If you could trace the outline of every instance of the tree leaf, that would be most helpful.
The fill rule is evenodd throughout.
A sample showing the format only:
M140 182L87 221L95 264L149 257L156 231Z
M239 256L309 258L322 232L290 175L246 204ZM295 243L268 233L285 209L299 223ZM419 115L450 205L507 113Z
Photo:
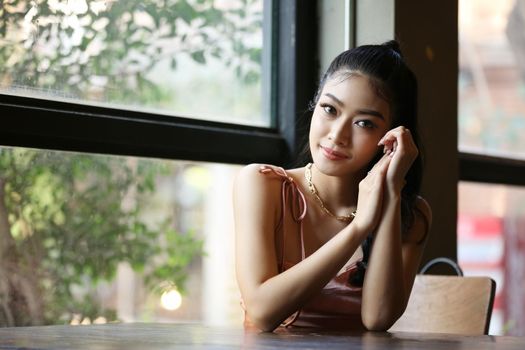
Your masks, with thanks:
M193 60L201 64L205 64L206 62L206 60L204 55L204 51L200 50L201 51L196 51L191 53L191 56Z

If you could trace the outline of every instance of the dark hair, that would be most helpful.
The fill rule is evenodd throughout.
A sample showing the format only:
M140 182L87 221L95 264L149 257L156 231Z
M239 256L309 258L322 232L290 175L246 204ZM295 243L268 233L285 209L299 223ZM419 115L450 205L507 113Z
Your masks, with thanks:
M368 77L377 94L388 102L392 119L391 129L401 125L409 129L416 145L419 150L419 154L406 175L406 183L402 191L401 211L402 225L402 232L406 233L414 222L415 203L420 190L423 167L422 155L417 126L417 81L414 74L405 63L398 43L394 40L378 45L364 45L343 52L334 59L320 81L317 92L310 106L310 111L314 108L318 101L325 84L329 80L339 76L343 79L355 73ZM372 237L369 237L362 245L364 256L360 269L362 273L353 280L352 284L362 284L366 267L372 244ZM379 152L376 158L369 165L370 169L380 158L383 152ZM306 151L311 159L307 142L306 143Z

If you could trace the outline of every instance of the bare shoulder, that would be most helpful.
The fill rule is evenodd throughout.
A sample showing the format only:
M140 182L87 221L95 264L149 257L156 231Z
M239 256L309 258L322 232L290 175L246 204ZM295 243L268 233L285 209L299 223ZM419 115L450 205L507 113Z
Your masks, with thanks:
M276 169L276 167L264 164L249 164L240 170L235 179L233 190L234 204L236 211L240 215L248 215L252 216L258 213L271 212L271 214L276 215L279 209L280 194L280 190L283 179L272 172L264 171L264 169Z
M282 181L279 181L278 177L271 174L265 174L264 169L271 169L275 168L274 166L265 164L260 164L254 163L246 166L241 169L237 175L235 181L234 191L241 190L245 190L256 191L260 189L267 190L278 185Z
M428 236L432 222L432 211L430 206L428 202L422 197L418 196L415 201L414 210L414 220L409 230L406 241L420 244L425 242Z
M432 212L431 208L429 204L423 197L419 196L418 196L415 203L416 214L416 218L418 217L426 222L428 229L430 229L432 222Z
M261 164L252 163L241 168L236 177L235 182L236 183L246 181L254 181L258 178L260 177L260 168L265 165Z

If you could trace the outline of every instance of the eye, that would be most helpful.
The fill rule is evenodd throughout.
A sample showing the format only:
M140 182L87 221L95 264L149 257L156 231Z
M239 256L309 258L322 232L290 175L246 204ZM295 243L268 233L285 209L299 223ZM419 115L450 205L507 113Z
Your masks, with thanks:
M360 121L356 121L354 124L361 128L363 128L372 129L376 127L374 123L369 120L358 120Z
M323 103L321 104L320 105L322 109L323 109L325 113L332 115L335 115L337 111L336 110L332 105L324 103Z

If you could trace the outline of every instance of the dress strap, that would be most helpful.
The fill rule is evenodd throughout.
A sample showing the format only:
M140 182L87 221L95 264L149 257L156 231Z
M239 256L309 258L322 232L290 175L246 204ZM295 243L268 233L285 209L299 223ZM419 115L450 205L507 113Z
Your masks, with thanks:
M302 258L303 260L305 257L304 238L302 221L306 215L307 207L305 196L301 191L293 178L287 174L285 170L281 167L262 165L258 171L263 174L271 173L283 179L281 190L282 210L280 219L276 229L280 229L283 225L285 212L287 205L290 205L292 217L295 222L299 223L300 229L301 250ZM282 240L281 268L284 266L285 238L284 231L283 229Z

